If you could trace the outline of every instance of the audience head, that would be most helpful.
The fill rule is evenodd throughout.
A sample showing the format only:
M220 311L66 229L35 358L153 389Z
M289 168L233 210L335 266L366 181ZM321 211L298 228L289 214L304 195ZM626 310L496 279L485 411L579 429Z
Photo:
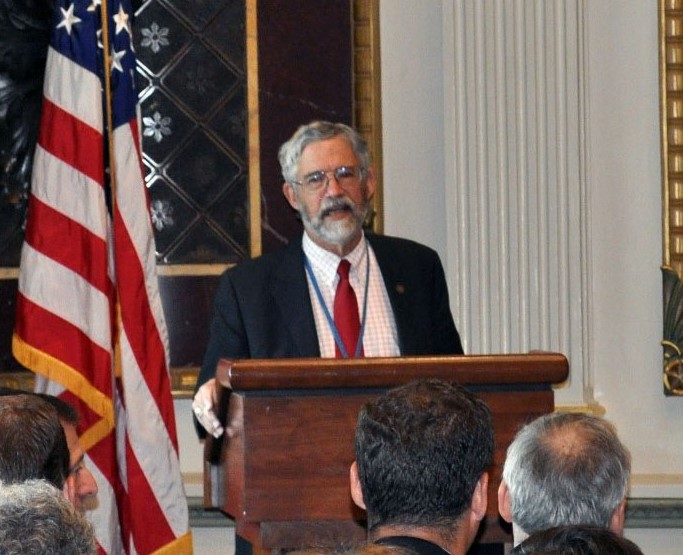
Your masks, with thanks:
M523 428L517 435L508 449L498 496L501 515L514 525L516 542L524 535L556 526L577 524L604 527L621 534L623 530L624 509L630 471L630 454L620 441L613 425L601 418L583 414L555 413L540 417Z
M29 479L45 479L58 488L63 490L69 471L69 453L66 439L56 411L50 404L34 394L0 395L0 482L7 484L22 482Z
M412 529L429 530L440 536L442 548L453 541L466 547L470 544L486 511L488 475L486 471L492 460L494 441L491 416L487 405L462 387L435 380L421 380L391 390L363 407L358 418L355 443L356 459L351 469L351 486L354 502L367 510L368 528L373 540L400 530L404 536Z
M85 463L85 453L79 439L77 429L80 419L78 412L70 403L56 396L41 393L37 395L53 406L56 410L66 437L70 457L68 479L73 481L73 494L70 499L79 511L85 511L94 500L98 492L97 482Z
M362 228L370 209L370 201L374 193L376 184L366 143L356 131L344 124L321 121L315 121L298 128L292 137L282 145L279 151L279 159L284 179L283 193L291 206L297 211L310 238L325 249L343 256L355 247L362 235Z
M644 555L638 546L629 540L603 527L571 525L569 526L562 526L536 532L512 549L509 555Z
M64 497L61 491L43 480L30 480L26 482L0 486L0 552L4 555L94 555L96 551L95 537L92 527L78 511Z
M325 545L317 547L305 547L288 552L288 555L415 555L414 551L402 546L386 544L364 542L360 544L345 545L343 544L332 547Z

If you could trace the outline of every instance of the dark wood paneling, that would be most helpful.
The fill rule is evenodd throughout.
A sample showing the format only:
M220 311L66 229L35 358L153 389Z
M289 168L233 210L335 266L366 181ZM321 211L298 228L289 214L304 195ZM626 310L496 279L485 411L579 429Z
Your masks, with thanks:
M364 515L352 502L349 489L349 467L354 458L354 435L358 412L363 405L386 389L419 378L438 378L461 383L485 401L491 409L496 438L494 458L490 468L487 516L482 541L510 541L510 530L498 521L497 492L506 450L516 431L529 420L554 410L554 395L550 384L564 381L568 373L568 362L561 354L546 353L529 355L438 357L348 360L343 361L306 359L236 361L231 365L221 362L217 374L219 383L224 384L230 374L234 393L230 397L228 420L234 425L235 432L223 445L223 466L207 477L207 491L221 491L212 502L236 519L237 533L263 550L301 547L313 533L322 543L327 525L331 526L334 538L344 529L352 541L357 535L356 524ZM353 368L364 364L364 369L354 374ZM264 373L270 374L270 380L263 380ZM321 371L317 374L310 372L314 367Z
M261 183L263 206L263 217L281 236L289 239L301 232L301 227L294 213L284 199L281 190L282 180L277 155L280 145L290 137L299 125L318 119L324 119L353 124L352 57L351 2L347 0L296 0L269 0L257 4L258 22L259 103L261 162ZM262 237L264 253L283 245L280 239L264 227Z
M214 294L219 280L219 276L176 276L168 277L164 276L159 278L159 288L169 333L171 367L176 368L201 365L208 338L208 330Z

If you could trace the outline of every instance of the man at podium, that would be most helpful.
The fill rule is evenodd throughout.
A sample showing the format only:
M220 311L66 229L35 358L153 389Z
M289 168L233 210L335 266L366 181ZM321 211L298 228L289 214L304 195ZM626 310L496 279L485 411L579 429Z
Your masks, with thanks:
M366 143L355 130L343 124L315 121L298 129L280 148L279 157L283 178L283 194L303 221L303 235L284 248L238 265L223 274L215 297L208 345L199 376L193 406L200 436L208 432L219 438L223 430L213 411L216 399L215 374L218 359L328 357L383 357L405 355L451 355L464 353L452 316L443 268L436 251L412 241L367 233L363 228L376 187L376 180Z

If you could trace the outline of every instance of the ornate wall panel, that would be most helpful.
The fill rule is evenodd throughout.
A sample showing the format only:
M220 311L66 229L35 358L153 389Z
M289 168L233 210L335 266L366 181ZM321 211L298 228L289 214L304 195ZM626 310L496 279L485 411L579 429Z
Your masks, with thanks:
M140 92L142 117L143 157L152 205L159 264L234 263L249 256L249 243L247 142L245 32L245 6L243 0L165 2L155 0L144 4L136 15L136 49L138 56L138 88Z

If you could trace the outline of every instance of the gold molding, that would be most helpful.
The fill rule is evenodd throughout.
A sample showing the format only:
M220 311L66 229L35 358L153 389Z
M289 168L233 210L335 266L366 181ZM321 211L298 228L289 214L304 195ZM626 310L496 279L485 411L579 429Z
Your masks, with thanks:
M246 32L247 98L248 131L249 201L250 251L251 257L256 257L262 253L261 220L260 153L259 84L258 71L258 41L257 0L246 0Z
M353 47L354 125L368 143L377 179L377 185L373 203L374 216L371 229L378 233L383 233L383 179L381 97L381 74L379 16L379 0L353 0Z
M217 276L222 274L227 269L233 265L231 264L178 264L174 265L157 265L157 275L166 277L181 276L205 276L212 275Z
M662 232L663 260L662 269L664 306L663 315L663 336L662 345L664 350L662 376L664 393L668 395L683 395L683 284L680 279L683 274L683 0L659 0L659 67L662 186Z
M595 416L603 416L607 413L605 407L596 402L591 402L591 403L580 405L557 405L554 412L563 413L576 413L587 414Z
M0 267L0 280L5 280L18 279L19 275L19 267Z
M182 368L171 368L170 371L172 396L177 399L191 398L193 395L199 371L199 367L184 367Z

